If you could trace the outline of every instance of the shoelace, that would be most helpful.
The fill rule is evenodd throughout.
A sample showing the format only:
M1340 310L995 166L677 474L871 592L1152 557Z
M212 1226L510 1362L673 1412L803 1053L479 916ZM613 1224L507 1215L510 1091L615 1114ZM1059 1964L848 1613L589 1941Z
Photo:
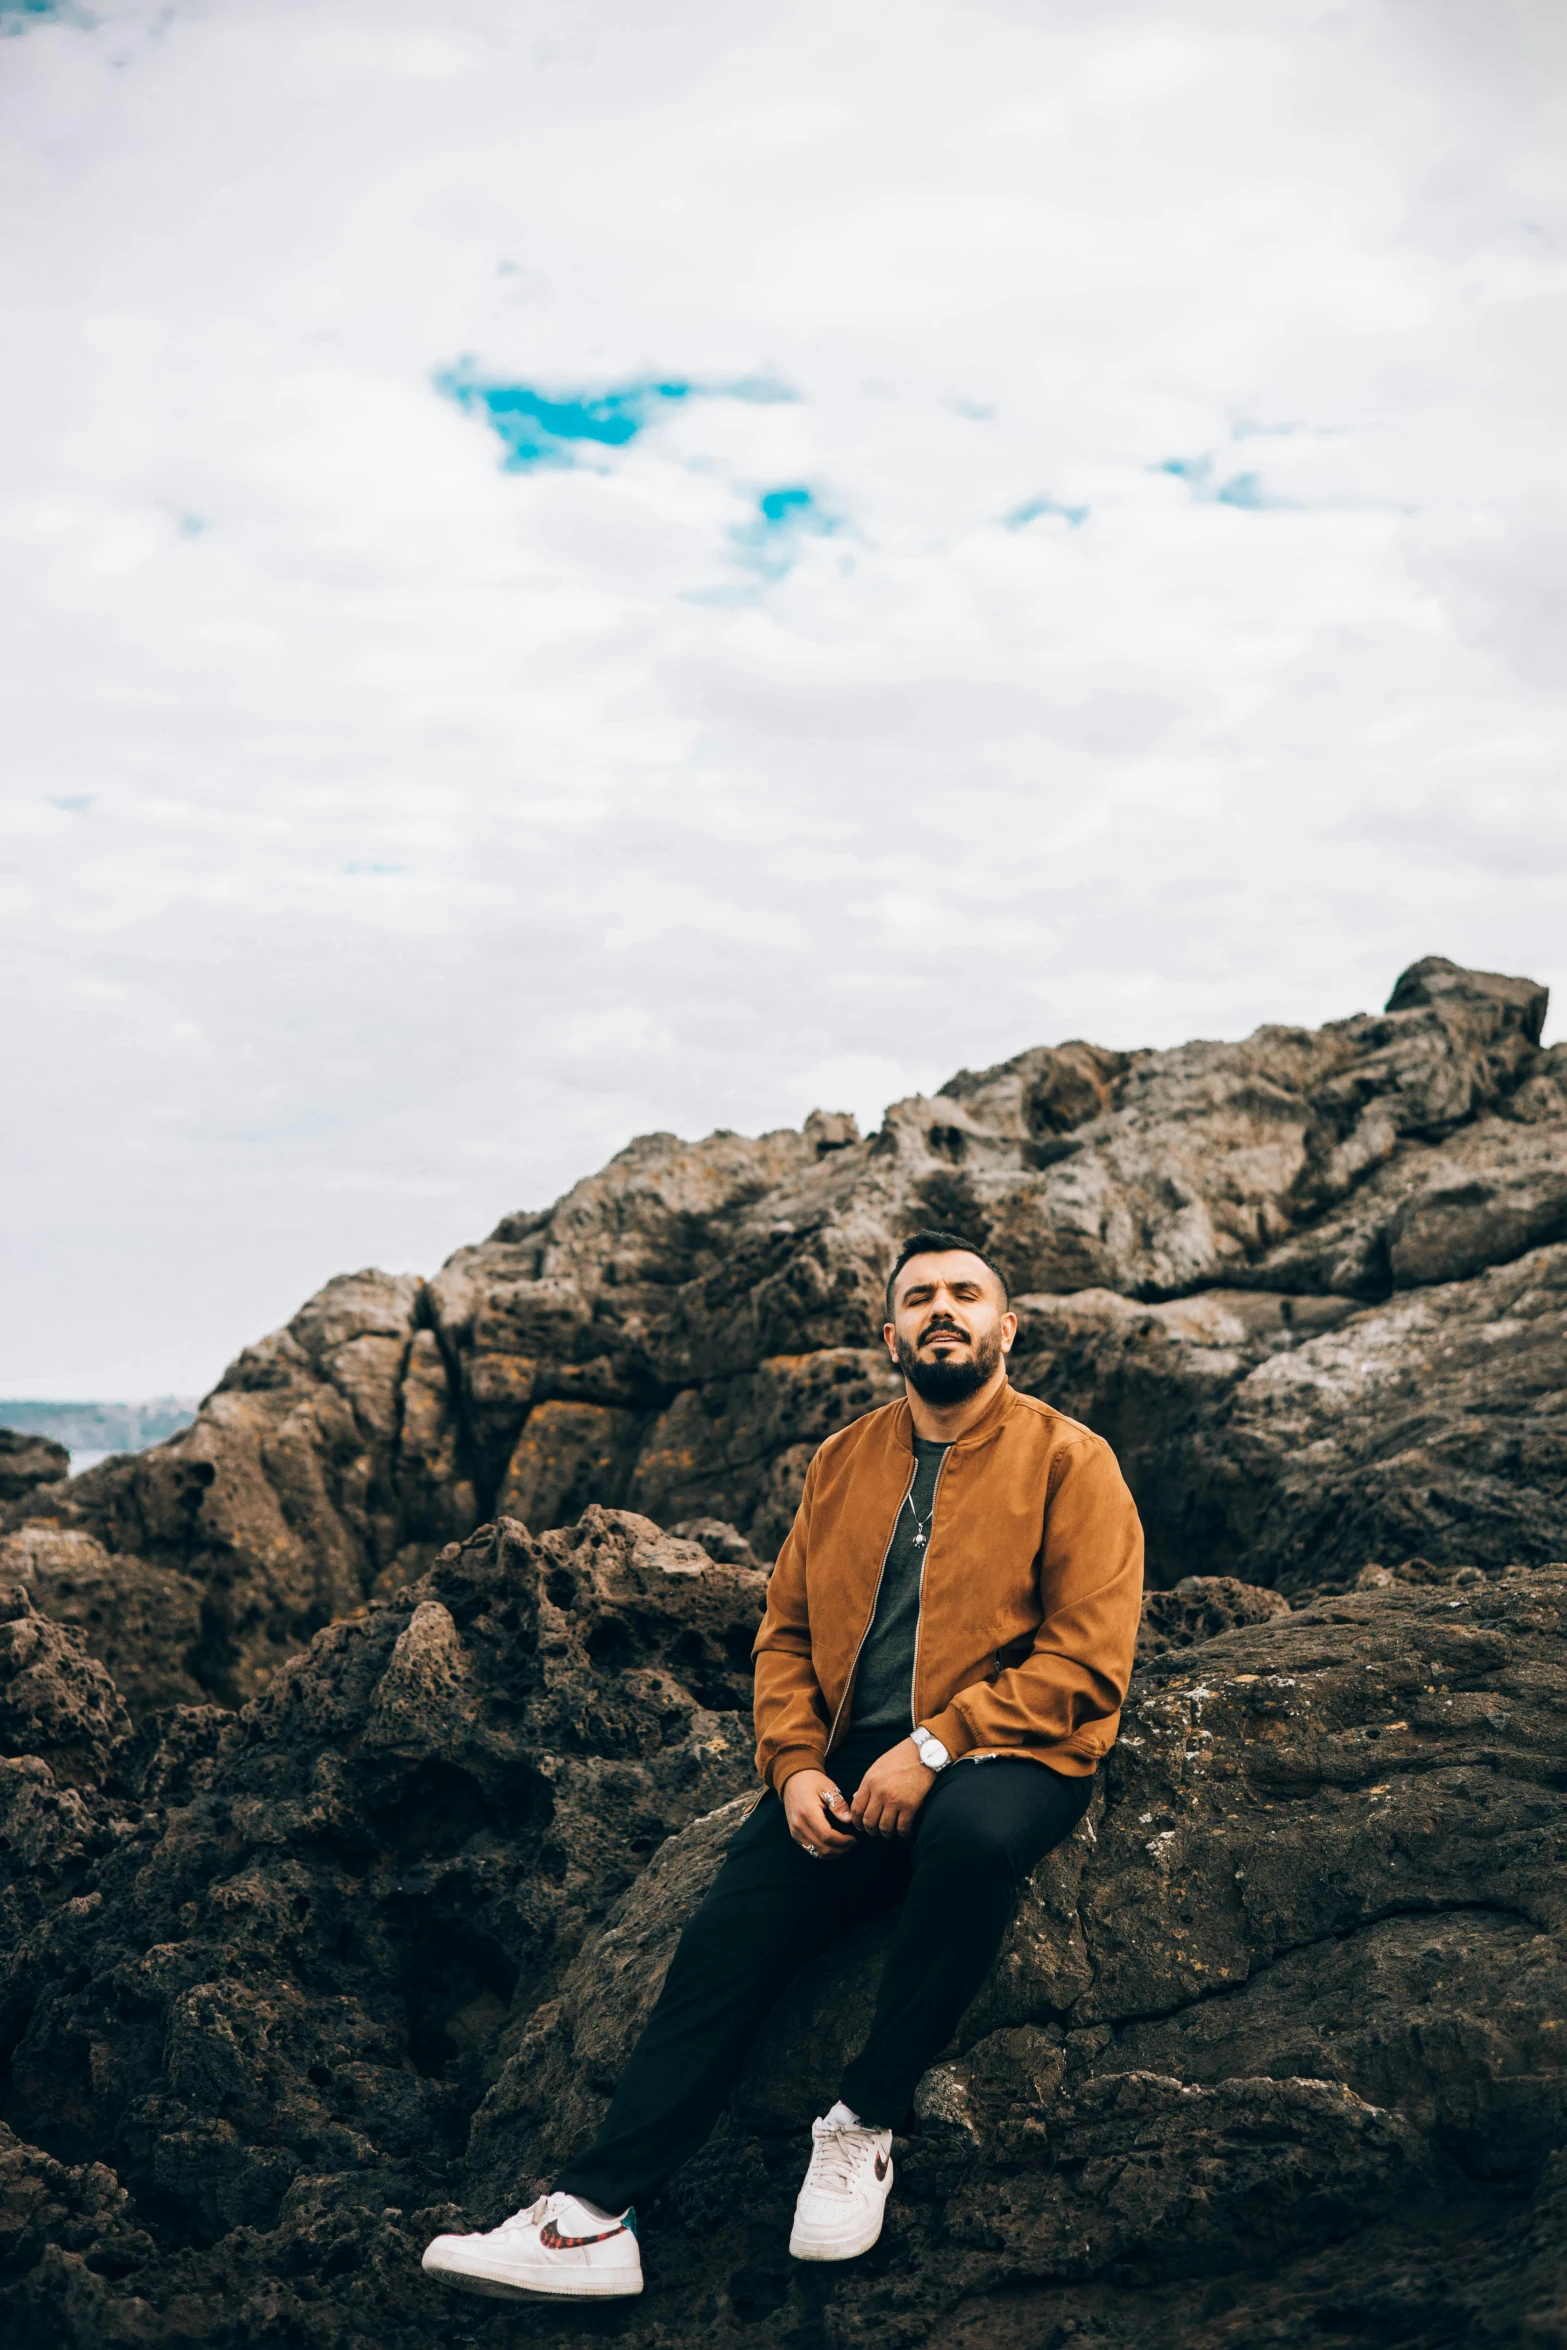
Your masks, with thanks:
M870 2133L835 2123L814 2137L813 2149L805 2183L806 2188L846 2196L853 2191L855 2171L872 2143Z
M547 2215L551 2199L549 2194L540 2197L530 2206L507 2217L493 2232L498 2235L521 2232L528 2227L540 2223Z

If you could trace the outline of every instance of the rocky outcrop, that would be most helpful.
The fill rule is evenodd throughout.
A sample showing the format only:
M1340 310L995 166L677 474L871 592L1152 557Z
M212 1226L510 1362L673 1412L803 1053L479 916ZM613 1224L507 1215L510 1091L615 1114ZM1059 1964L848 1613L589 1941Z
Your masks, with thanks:
M1427 957L1399 978L1385 1012L1158 1053L1042 1046L893 1106L868 1138L840 1113L759 1138L644 1136L546 1212L511 1215L427 1282L367 1272L333 1281L282 1331L241 1355L183 1435L0 1510L0 1522L77 1532L152 1577L114 1652L126 1687L182 1695L186 1680L229 1705L257 1694L314 1631L426 1570L443 1544L499 1513L544 1532L598 1502L674 1524L725 1523L750 1557L768 1562L788 1525L807 1460L824 1435L897 1392L879 1337L881 1284L899 1236L933 1218L975 1234L1007 1270L1022 1323L1013 1376L1111 1438L1139 1497L1155 1586L1216 1575L1297 1592L1412 1556L1492 1568L1554 1557L1567 1500L1567 1047L1543 1048L1544 989Z
M66 1447L45 1436L0 1426L0 1503L14 1503L34 1493L39 1488L59 1483L69 1475L69 1453Z
M1420 1554L1455 1564L1545 1560L1559 1547L1567 1495L1567 1245L1538 1249L1468 1280L1411 1291L1354 1312L1338 1299L1293 1300L1248 1291L1217 1291L1149 1308L1101 1292L1027 1304L1018 1381L1039 1394L1073 1396L1080 1414L1115 1444L1137 1492L1156 1564L1243 1575L1291 1591L1353 1577L1364 1563Z
M956 1222L1006 1265L1019 1312L1016 1382L1089 1420L1117 1446L1148 1524L1153 1576L1124 1731L1078 1833L1035 1874L994 1972L915 2101L883 2244L843 2270L801 2270L784 2252L806 2125L864 2023L884 1924L870 1924L803 1974L769 2018L718 2135L647 2213L648 2299L605 2318L630 2350L916 2350L1401 2345L1567 2350L1567 1923L1560 1849L1567 1823L1567 1195L1567 1053L1542 1047L1543 990L1430 959L1403 975L1384 1014L1159 1053L1043 1047L892 1108L871 1137L837 1114L756 1139L644 1137L546 1213L514 1216L432 1278L347 1275L234 1365L182 1435L71 1480L30 1478L0 1505L0 2329L23 2350L350 2350L561 2338L559 2312L449 2302L418 2275L418 2249L436 2228L493 2221L594 2125L686 1919L753 1793L748 1654L771 1559L814 1445L896 1389L876 1334L895 1240L920 1221Z
M415 1588L327 1630L243 1713L179 1707L140 1737L79 1632L48 1622L17 1589L0 1644L0 2017L10 2141L0 2145L0 2271L18 2342L265 2339L268 2306L327 2343L360 2312L376 2333L411 2289L418 2307L393 2322L397 2340L420 2340L430 2320L407 2261L420 2209L450 2198L498 2024L545 1997L588 1929L664 1841L749 1782L749 1645L765 1580L634 1518L597 1512L538 1543L512 1525L474 1538ZM367 2302L365 2256L387 2266Z
M1281 1593L1226 1577L1186 1577L1170 1591L1146 1591L1136 1649L1136 1661L1140 1665L1169 1652L1195 1646L1237 1626L1270 1622L1290 1613L1290 1603Z
M39 1505L16 1504L8 1514L14 1532L54 1530L88 1535L116 1561L140 1560L147 1575L148 1638L134 1651L144 1684L173 1667L193 1674L204 1692L230 1705L258 1691L315 1630L361 1607L372 1592L423 1568L447 1537L471 1530L476 1514L472 1488L460 1473L450 1397L431 1331L418 1325L426 1291L418 1279L369 1272L333 1280L287 1327L239 1356L187 1431L145 1453L112 1458ZM172 1659L150 1626L160 1609L179 1650ZM192 1633L186 1595L194 1591L200 1623ZM119 1651L128 1665L133 1645L127 1632Z
M879 1924L808 1969L774 2009L719 2134L645 2215L650 2293L613 2319L629 2350L752 2344L1192 2346L1546 2345L1567 2339L1567 2052L1559 2045L1567 1986L1567 1565L1487 1573L1420 1562L1298 1605L1226 1579L1193 1579L1159 1598L1120 1740L1077 1835L1037 1871L992 1977L915 2100L884 2243L844 2269L802 2270L784 2251L807 2122L864 2022ZM573 1528L536 1538L508 1521L447 1550L427 1576L324 1631L241 1713L182 1706L137 1732L78 1630L48 1623L17 1589L0 1624L0 2325L21 2350L430 2344L560 2339L559 2312L448 2301L416 2269L428 2233L498 2217L592 2124L732 1826L751 1799L746 1660L765 1580L633 1515L591 1507Z
M130 1730L130 1721L115 1684L102 1666L80 1654L80 1636L40 1615L21 1588L0 1589L0 1753L28 1758L40 1773L64 1785L98 1783L114 1747Z
M22 1585L38 1610L55 1623L80 1629L88 1653L106 1668L127 1705L139 1716L174 1703L200 1702L206 1695L210 1602L202 1586L192 1577L133 1555L112 1555L81 1529L33 1523L0 1538L0 1585Z

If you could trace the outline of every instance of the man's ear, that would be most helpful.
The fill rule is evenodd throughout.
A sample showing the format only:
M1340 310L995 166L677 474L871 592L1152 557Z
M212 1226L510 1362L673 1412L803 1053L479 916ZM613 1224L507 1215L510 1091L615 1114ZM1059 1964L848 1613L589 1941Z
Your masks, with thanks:
M884 1323L882 1334L890 1356L896 1364L897 1359L896 1336L896 1327L891 1321Z
M1010 1353L1018 1330L1017 1316L1009 1310L1001 1317L1000 1324L1001 1349L1004 1356Z

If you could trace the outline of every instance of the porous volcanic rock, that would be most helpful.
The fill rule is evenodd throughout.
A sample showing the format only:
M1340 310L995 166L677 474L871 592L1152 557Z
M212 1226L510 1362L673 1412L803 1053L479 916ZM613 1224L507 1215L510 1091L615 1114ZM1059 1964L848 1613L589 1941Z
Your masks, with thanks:
M69 1449L47 1436L0 1427L0 1503L11 1503L27 1497L38 1488L62 1482L69 1474Z
M879 1334L882 1282L900 1236L932 1219L973 1233L1007 1270L1021 1323L1013 1377L1109 1437L1144 1512L1153 1585L1217 1575L1299 1592L1411 1555L1491 1569L1557 1554L1567 1492L1567 1047L1542 1047L1543 988L1430 957L1402 974L1383 1013L1158 1052L1041 1046L892 1106L871 1136L835 1112L763 1136L641 1137L546 1212L512 1214L428 1281L368 1271L334 1280L278 1333L242 1353L184 1434L0 1507L0 1525L52 1524L170 1578L127 1609L115 1669L169 1695L179 1674L228 1705L256 1694L314 1631L425 1571L443 1544L502 1514L547 1531L596 1501L680 1525L721 1523L760 1562L776 1554L812 1450L827 1434L898 1392Z
M38 1502L13 1504L5 1516L14 1531L39 1523L89 1533L108 1554L189 1578L201 1589L201 1639L187 1661L205 1691L229 1705L257 1692L314 1631L362 1606L371 1593L423 1570L446 1539L471 1531L477 1517L471 1490L458 1471L445 1374L432 1369L433 1334L417 1326L425 1295L421 1281L371 1272L337 1278L303 1307L286 1328L241 1353L185 1432L140 1454L115 1456ZM168 1666L168 1658L149 1649L138 1661L144 1677Z
M1543 2343L1567 2340L1567 2254L1554 2234L1567 2185L1567 1881L1561 1871L1567 1820L1567 1566L1420 1585L1395 1581L1246 1623L1143 1666L1099 1796L1071 1843L1042 1866L954 2053L925 2077L899 2161L903 2193L879 2250L824 2281L782 2256L806 2123L865 2025L881 1933L869 1928L802 1975L766 2025L726 2126L649 2213L650 2274L689 2318L684 2340L724 2342L765 2313L779 2342L1165 2345ZM481 2212L497 2209L517 2177L542 2177L593 2122L654 1995L680 1926L715 1870L739 1803L677 1836L584 1947L556 1997L503 2034L505 2058L469 2141ZM684 2302L693 2261L710 2301Z
M605 2324L632 2350L1104 2344L1131 2350L1349 2350L1371 2339L1535 2349L1567 2340L1567 1873L1567 1566L1453 1572L1429 1561L1296 1606L1210 1578L1165 1595L1163 1650L1138 1667L1121 1739L1076 1835L1036 1872L992 1977L916 2097L883 2244L843 2268L800 2268L784 2251L807 2126L862 2025L884 1926L873 1924L806 1971L775 2008L717 2136L645 2213L649 2294L605 2316L447 2298L416 2267L430 2232L499 2217L590 2127L732 1827L751 1800L746 1659L765 1580L633 1515L596 1508L541 1539L506 1521L446 1550L428 1575L324 1631L242 1712L178 1706L136 1731L78 1630L48 1623L19 1589L0 1628L0 2325L21 2350L415 2347L585 2339Z
M0 2317L19 2350L359 2350L584 2338L606 2326L634 2350L908 2350L930 2339L974 2350L1252 2350L1253 2345L1567 2350L1567 1878L1567 1261L1567 1051L1542 1047L1543 989L1429 958L1402 975L1383 1014L1160 1053L1042 1047L893 1107L871 1137L838 1113L756 1139L643 1137L546 1213L513 1216L429 1282L371 1272L339 1278L233 1366L182 1436L74 1479L31 1483L0 1506ZM807 2126L864 2024L885 1924L871 1924L805 1971L766 2024L719 2133L647 2213L648 2299L597 2315L450 2301L417 2274L429 2233L499 2217L590 2129L753 1785L748 1655L772 1556L814 1445L897 1390L878 1338L881 1283L900 1235L932 1219L973 1232L1008 1270L1020 1321L1014 1380L1100 1428L1121 1454L1148 1526L1153 1577L1124 1731L1076 1835L1034 1875L992 1976L915 2101L883 2244L843 2270L800 2269L784 2252Z
M435 2339L438 2329L413 2259L424 2208L451 2199L498 2027L517 2002L532 2012L596 1920L668 1837L750 1782L749 1653L765 1581L633 1516L590 1509L575 1528L535 1541L509 1522L450 1549L423 1581L322 1632L243 1713L178 1706L138 1733L79 1631L48 1622L17 1589L0 1640L0 2031L9 2140L0 2145L0 2298L18 2342L201 2341Z
M39 1614L23 1587L0 1588L0 1754L25 1758L48 1769L59 1784L98 1783L114 1746L130 1731L130 1720L114 1682L101 1665L85 1656L80 1634Z
M1145 1592L1136 1650L1137 1663L1144 1664L1157 1655L1197 1645L1239 1625L1269 1622L1290 1612L1290 1601L1276 1590L1246 1584L1233 1577L1192 1577L1183 1578L1172 1590Z
M106 1667L131 1713L138 1717L175 1703L200 1703L206 1694L202 1669L207 1660L208 1596L193 1577L135 1556L114 1556L82 1529L35 1522L0 1537L0 1586L22 1584L38 1610L52 1621L81 1630L88 1653Z

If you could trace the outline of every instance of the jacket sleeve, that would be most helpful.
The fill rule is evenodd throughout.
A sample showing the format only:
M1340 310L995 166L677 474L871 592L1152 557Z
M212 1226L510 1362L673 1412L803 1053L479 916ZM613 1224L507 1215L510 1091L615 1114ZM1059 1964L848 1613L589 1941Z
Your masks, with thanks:
M826 1704L814 1671L809 1622L806 1564L817 1464L814 1458L807 1473L799 1509L770 1577L765 1614L754 1644L754 1715L757 1771L779 1793L787 1778L803 1768L824 1769L830 1726Z
M1029 1655L1006 1671L959 1691L945 1710L926 1725L954 1756L986 1748L1071 1747L1085 1725L1117 1715L1127 1691L1141 1612L1143 1577L1143 1535L1136 1508L1108 1445L1076 1446L1063 1460L1047 1502L1039 1565L1042 1617Z

